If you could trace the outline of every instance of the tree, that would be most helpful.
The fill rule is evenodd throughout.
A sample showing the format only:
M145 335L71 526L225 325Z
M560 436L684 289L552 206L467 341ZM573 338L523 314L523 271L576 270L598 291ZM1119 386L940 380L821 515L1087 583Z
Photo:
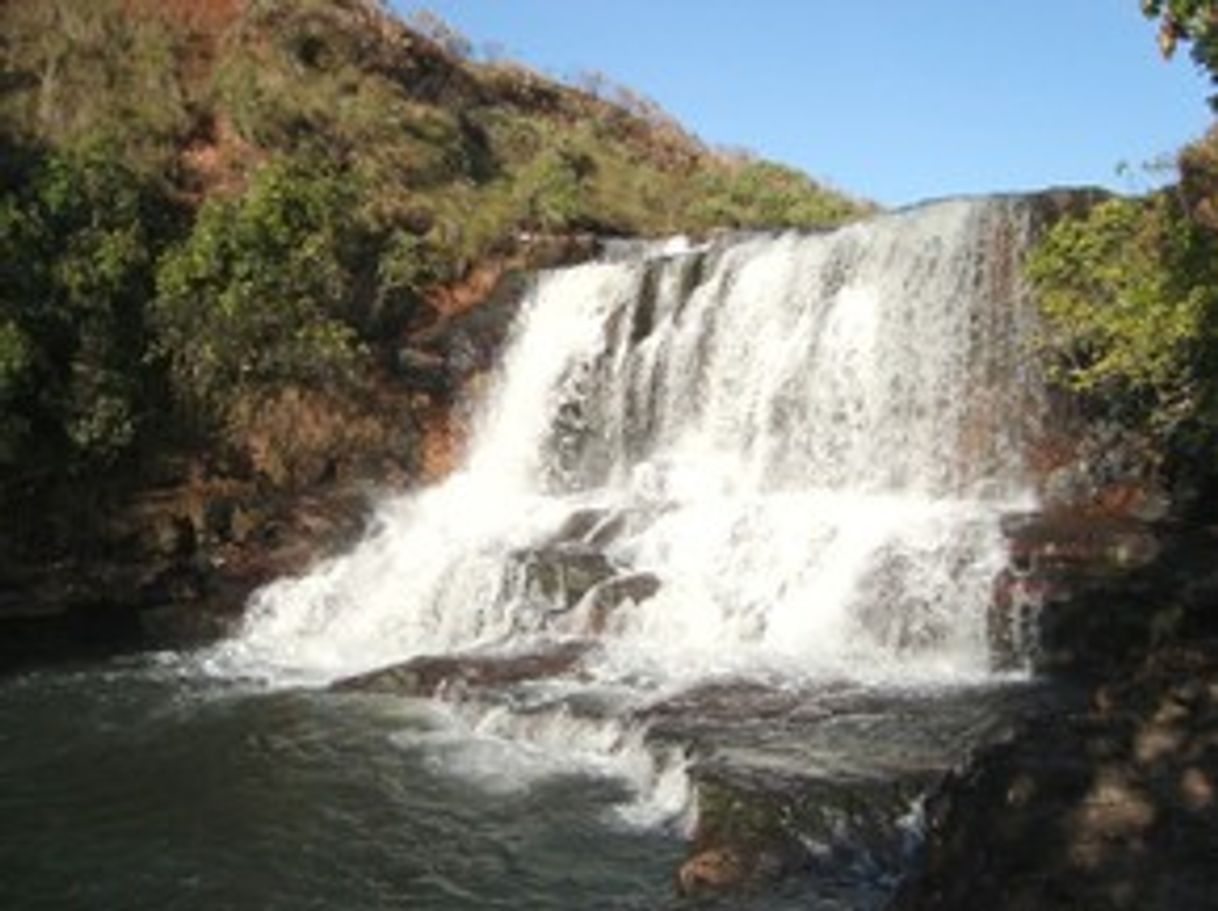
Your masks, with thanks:
M348 178L326 168L282 159L264 166L246 193L240 198L213 198L203 208L187 241L166 255L159 270L154 315L159 350L169 363L177 399L202 421L223 419L230 405L245 392L282 383L326 384L349 378L363 353L353 326L361 230L355 220L356 192Z
M1218 431L1218 325L1218 238L1182 211L1174 194L1165 192L1141 199L1113 199L1093 208L1086 216L1060 221L1034 250L1028 265L1046 323L1045 348L1053 378L1160 443L1164 452L1198 451L1213 466L1213 447Z
M23 178L0 192L0 463L32 459L52 468L66 461L76 464L113 461L131 449L148 414L151 391L157 386L146 358L148 343L144 304L151 294L156 254L171 231L164 222L169 208L148 184L122 163L111 144L96 141L69 146L31 164Z
M1191 44L1191 55L1196 64L1208 72L1212 81L1218 84L1218 3L1213 0L1142 0L1142 11L1149 18L1157 19L1159 23L1159 44L1164 56L1171 58L1181 40ZM1218 108L1218 94L1210 99L1211 106Z

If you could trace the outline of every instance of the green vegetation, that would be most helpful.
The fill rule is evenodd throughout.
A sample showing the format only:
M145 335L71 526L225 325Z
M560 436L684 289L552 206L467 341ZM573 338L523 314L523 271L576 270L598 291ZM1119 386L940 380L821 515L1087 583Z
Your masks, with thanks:
M152 293L154 262L176 212L127 166L108 143L94 142L60 149L12 173L0 199L0 465L84 467L111 462L129 450L141 433L155 394L143 308Z
M0 130L53 147L104 138L124 165L147 176L175 177L177 145L192 127L192 101L183 80L184 64L190 57L189 36L159 16L126 16L120 3L111 0L92 2L43 1L2 4L0 18L4 39L0 43Z
M356 330L359 314L351 312L362 241L360 226L351 215L357 196L350 182L325 171L313 172L294 163L273 162L260 170L242 197L212 199L202 208L188 237L166 254L160 266L151 322L156 329L157 349L169 365L174 387L199 416L222 420L228 407L245 393L262 386L298 382L349 382L363 355Z
M846 200L827 194L809 194L806 190L806 178L802 173L775 163L748 159L735 162L731 167L710 171L700 177L696 184L698 192L693 207L697 223L702 226L726 224L741 227L759 224L780 227L796 227L819 224L836 224L854 215L853 205Z
M1172 194L1164 193L1143 199L1114 199L1096 206L1086 217L1064 221L1051 231L1030 260L1030 269L1049 328L1048 340L1056 378L1089 399L1106 403L1126 420L1165 444L1179 444L1183 435L1211 437L1218 426L1218 374L1213 373L1218 334L1218 238L1188 217Z
M1191 43L1191 56L1198 65L1209 73L1212 80L1218 82L1218 4L1211 0L1142 0L1142 10L1147 17L1157 19L1159 23L1159 40L1160 48L1165 56L1172 57L1180 41ZM1211 105L1218 105L1218 95L1211 98Z
M1086 214L1061 221L1047 234L1029 260L1029 270L1046 322L1045 350L1053 379L1078 394L1083 402L1144 436L1167 465L1202 479L1218 478L1218 132L1214 131L1182 150L1178 158L1179 182L1143 198L1113 198ZM1151 0L1142 4L1145 14L1161 19L1160 45L1169 56L1180 39L1193 42L1193 58L1218 79L1218 4L1193 0Z
M174 440L223 441L237 414L287 388L358 397L408 326L426 320L430 289L459 278L479 259L510 254L522 233L589 231L632 235L709 230L717 226L811 226L848 219L864 207L787 168L715 154L640 97L620 88L612 100L559 84L513 62L475 63L469 42L434 16L417 16L413 32L372 0L43 0L0 4L0 456L4 489L138 462Z

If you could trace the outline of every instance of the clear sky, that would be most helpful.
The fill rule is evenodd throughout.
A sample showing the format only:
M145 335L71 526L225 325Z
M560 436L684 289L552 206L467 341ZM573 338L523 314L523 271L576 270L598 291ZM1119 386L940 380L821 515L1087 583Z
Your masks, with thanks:
M707 143L749 147L846 190L890 206L956 193L1036 188L1055 184L1099 184L1125 191L1139 191L1155 180L1141 171L1142 163L1165 157L1208 125L1207 84L1184 54L1168 65L1157 55L1153 24L1140 16L1137 0L423 0L391 0L400 12L424 5L464 32L479 47L497 43L508 55L559 77L595 69L651 97ZM1123 161L1133 170L1118 174Z

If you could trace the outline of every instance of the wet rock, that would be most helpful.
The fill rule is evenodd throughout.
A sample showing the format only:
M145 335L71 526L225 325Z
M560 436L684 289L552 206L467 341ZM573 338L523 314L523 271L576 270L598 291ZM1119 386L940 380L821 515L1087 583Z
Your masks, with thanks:
M1003 517L1002 528L1009 544L1012 562L1020 570L1041 570L1072 568L1092 574L1118 572L1150 564L1161 551L1157 533L1152 525L1131 517L1066 511L1043 513L1014 514Z
M1003 570L995 580L992 598L986 615L986 630L991 664L997 670L1004 671L1020 669L1031 657L1034 661L1039 645L1039 626L1042 607L1050 598L1049 583L1042 577L1018 573L1009 568Z
M627 517L625 513L599 508L588 508L573 512L548 541L548 545L578 544L593 547L604 547L611 542L623 531L627 524Z
M409 347L400 350L398 367L419 382L422 388L446 394L454 392L475 375L492 368L513 324L531 280L525 272L510 270L501 275L487 294L474 306L462 310L411 336Z
M585 543L585 539L610 515L609 510L600 508L585 508L573 512L547 541L548 544L555 545L569 543Z
M1189 911L1211 908L1218 888L1218 869L1213 862L1218 836L1218 808L1211 797L1218 774L1218 647L1211 642L1154 651L1137 669L1111 677L1091 689L1087 705L1071 703L1025 724L1007 741L985 749L941 785L927 805L927 845L919 872L908 880L893 907L899 911L950 911L982 907L993 910L1137 909L1141 911Z
M919 587L911 582L919 571L918 563L910 554L895 550L878 555L875 566L860 580L858 601L862 606L858 614L859 626L884 646L898 653L913 653L930 650L941 644L949 632L932 604L917 595Z
M615 577L600 584L595 590L588 605L589 617L589 632L593 634L603 633L613 614L625 604L639 604L655 596L661 588L661 583L658 577L649 572L640 572Z
M444 357L437 353L408 346L399 349L396 354L394 368L397 375L405 382L413 387L435 395L446 395L452 391L453 380Z
M1030 687L928 695L893 689L870 689L846 682L823 683L805 690L771 686L759 680L725 680L702 685L649 708L650 740L658 745L684 744L690 757L688 770L697 810L687 861L677 873L678 888L689 895L772 888L778 880L795 876L811 881L868 882L881 894L907 865L916 837L916 800L975 747L1001 737L1017 719L1038 710L1042 696Z
M839 876L868 867L899 870L908 839L898 821L909 812L916 795L928 784L921 776L875 779L848 776L828 778L711 765L694 770L698 816L688 859L677 874L682 893L692 895L739 890L745 886L763 885L793 874Z
M991 653L998 668L1011 668L1030 658L1034 668L1047 671L1094 665L1148 642L1150 611L1139 606L1140 598L1151 598L1156 570L1169 529L1126 516L1084 511L1053 511L1005 516L1002 524L1012 563L996 580L987 625Z
M1012 515L1004 523L1012 554L1012 566L997 579L989 620L991 644L996 655L1019 655L1030 644L1033 668L1047 672L1090 675L1105 674L1145 654L1155 645L1211 628L1213 615L1208 606L1218 593L1218 567L1213 566L1214 538L1202 530L1093 514Z
M678 891L685 896L695 897L737 890L750 881L754 874L747 861L728 848L709 848L696 853L682 864L677 873Z
M529 599L540 602L546 613L563 613L572 609L595 587L615 575L616 569L604 554L594 548L565 544L523 550L514 555L514 564L520 576L523 591Z
M574 672L592 648L591 643L579 641L565 641L519 653L507 654L464 654L416 657L400 664L343 680L333 685L336 690L392 694L405 697L431 697L454 688L462 690L502 687L527 681L553 677Z

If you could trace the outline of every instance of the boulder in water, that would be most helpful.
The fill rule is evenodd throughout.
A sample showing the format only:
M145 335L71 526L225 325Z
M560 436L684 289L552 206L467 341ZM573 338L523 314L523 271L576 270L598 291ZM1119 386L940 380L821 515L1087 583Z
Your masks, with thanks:
M696 853L681 865L677 873L677 884L681 895L692 896L720 893L738 888L749 879L748 863L729 848L711 848Z
M615 568L605 555L596 549L580 545L560 544L517 551L514 560L517 570L521 573L523 592L532 600L541 600L547 613L563 613L575 607L589 591L615 574Z
M551 545L576 544L598 547L603 547L612 541L624 529L626 522L626 514L602 508L585 508L572 513L547 543Z
M467 689L490 688L567 674L575 670L591 648L591 643L582 641L566 641L511 654L457 654L434 656L419 656L398 664L339 681L332 686L335 690L390 694L406 697L432 697L454 688Z
M648 572L639 572L615 577L600 584L593 592L588 608L589 633L598 634L603 632L611 615L626 603L638 604L654 596L661 589L661 583L658 577Z

